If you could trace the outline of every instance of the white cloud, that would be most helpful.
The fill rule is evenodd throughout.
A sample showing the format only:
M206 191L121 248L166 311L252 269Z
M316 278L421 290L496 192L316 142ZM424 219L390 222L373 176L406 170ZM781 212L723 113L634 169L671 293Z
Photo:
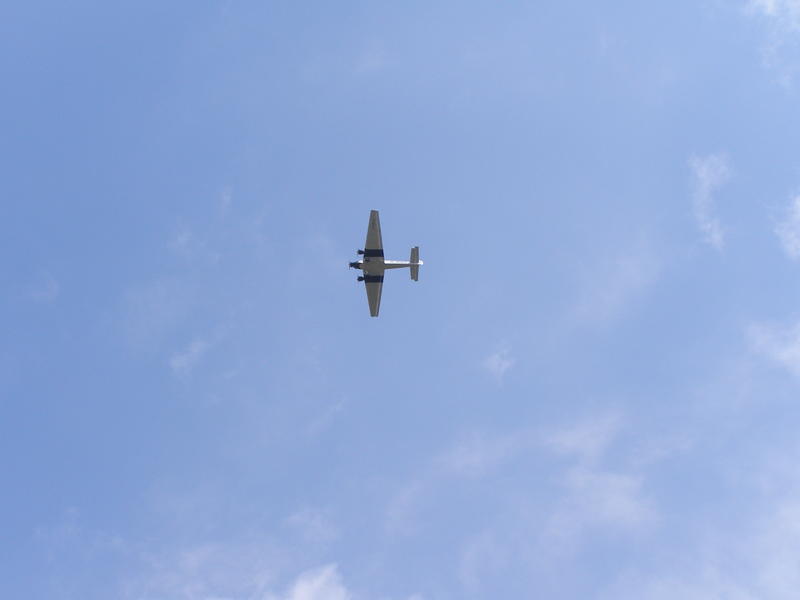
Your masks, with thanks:
M608 449L618 436L621 429L621 418L614 416L606 416L579 423L546 436L545 443L550 450L557 453L575 457L576 462L565 470L561 478L564 494L553 513L549 517L541 540L544 549L557 554L569 554L575 551L589 531L600 528L631 533L645 530L657 522L657 514L652 502L643 491L643 477L629 468L625 469L605 467L600 464Z
M800 69L800 0L751 0L746 6L748 14L758 16L766 25L766 40L761 50L763 65L777 75L777 83L786 88L791 88Z
M757 13L775 20L779 26L791 31L800 31L800 0L750 0L748 8Z
M791 496L783 499L765 513L765 517L754 540L753 546L754 550L753 557L757 565L759 585L770 598L796 598L800 585L800 513L800 500L796 493Z
M157 598L168 598L172 600L240 600L269 597L269 590L273 587L276 573L280 566L279 551L268 544L235 542L205 542L167 550L155 550L147 545L138 544L135 554L126 561L125 575L120 583L124 593L115 596L131 600L147 600Z
M786 255L791 259L796 260L800 259L800 195L797 195L791 202L782 221L776 225L775 232L779 239Z
M169 364L173 372L178 375L185 375L191 372L191 371L210 347L209 343L200 339L196 339L190 343L188 347L183 351L175 354L169 359Z
M147 541L131 539L85 526L79 510L70 508L55 525L37 527L34 539L48 559L48 567L41 575L59 589L66 587L85 597L119 598L126 600L152 600L156 598L175 600L245 600L263 597L273 585L276 569L281 569L282 553L267 542L228 542L210 541L191 544L172 545L164 536L156 536Z
M548 515L538 539L540 551L554 557L573 556L592 535L620 534L635 535L650 530L657 524L659 516L653 501L645 494L643 478L639 475L579 465L567 470L562 480L564 493L554 510Z
M174 600L351 600L352 596L341 580L337 565L332 563L302 572L286 587L277 582L299 561L309 560L295 550L285 545L278 545L267 540L212 541L163 550L154 549L148 544L128 544L125 548L125 568L119 584L122 593L107 595L132 600L148 600L158 598Z
M755 324L750 327L749 332L754 349L771 360L784 367L797 376L800 376L800 322L787 326L779 326L763 324Z
M633 534L649 530L659 520L653 503L646 493L640 463L628 458L623 465L609 464L608 449L617 440L622 429L622 418L601 415L570 426L547 431L521 430L496 435L476 434L460 439L430 462L420 475L401 488L388 505L387 520L389 531L406 534L416 533L423 511L435 510L436 491L456 479L489 477L514 461L518 469L546 451L565 457L567 464L556 464L556 475L541 480L558 499L552 507L539 506L533 509L523 504L512 532L502 526L472 538L463 549L459 578L470 587L476 582L484 559L480 557L491 553L491 547L536 546L538 551L562 557L575 551L592 531L600 529L617 533ZM520 528L530 528L523 541L519 540ZM536 512L535 523L530 523L529 510ZM503 568L501 560L493 569Z
M727 158L720 154L710 154L702 157L694 156L690 159L690 164L693 174L693 212L699 228L703 234L705 241L719 251L724 247L724 230L714 211L714 193L730 179L731 171Z
M764 600L759 596L752 595L713 566L705 566L700 572L684 579L667 576L656 576L649 579L645 577L627 580L610 594L601 597L617 600Z
M510 348L506 347L502 347L484 359L483 366L498 382L502 382L507 371L513 367L516 361L510 354Z
M680 548L681 560L659 562L655 568L634 573L627 571L611 589L600 597L617 600L669 600L676 598L695 600L718 599L723 600L795 600L800 587L800 481L797 468L798 451L781 447L762 457L764 461L742 470L742 476L736 480L736 492L739 497L750 497L751 501L742 506L733 517L692 527L692 539L683 541Z
M268 596L268 600L350 600L352 596L342 583L336 564L330 564L323 567L305 572L298 577L287 593L281 596Z
M617 441L622 430L622 419L617 416L600 415L568 426L534 432L524 430L496 436L473 436L467 443L460 441L437 462L446 467L450 476L491 476L492 472L516 459L514 481L536 480L535 491L524 484L510 487L502 485L493 490L491 502L481 510L481 526L461 543L457 573L461 583L470 595L483 597L492 595L488 582L519 572L540 573L544 579L579 557L582 550L599 541L623 538L628 539L650 534L659 523L659 514L646 489L646 477L628 454L613 455L608 451ZM563 457L564 461L550 461L547 452ZM427 486L437 483L433 477L428 477ZM467 532L473 523L465 524Z
M177 529L171 514L167 522L170 534L147 534L136 537L123 537L113 532L99 530L86 524L79 508L68 508L54 523L37 526L32 540L44 558L41 578L56 590L69 589L83 597L133 600L351 600L352 596L343 583L337 565L312 558L316 553L308 543L277 539L263 531L262 523L251 523L244 532L221 531L221 537L203 538L202 532L217 528L209 526L208 497L199 498L202 508L189 508L190 518ZM294 527L317 529L330 527L330 523L323 512L306 510L289 517ZM176 541L181 535L178 529L191 530L194 540ZM309 561L323 566L305 571ZM187 518L180 505L180 519Z
M246 542L241 540L226 543L218 542L201 543L163 552L154 552L141 544L130 558L126 575L121 582L122 593L108 596L137 600L160 598L179 600L350 600L352 596L342 582L337 565L331 564L302 572L282 592L276 591L284 587L277 584L280 573L285 572L289 563L295 563L298 559L290 549L265 542Z

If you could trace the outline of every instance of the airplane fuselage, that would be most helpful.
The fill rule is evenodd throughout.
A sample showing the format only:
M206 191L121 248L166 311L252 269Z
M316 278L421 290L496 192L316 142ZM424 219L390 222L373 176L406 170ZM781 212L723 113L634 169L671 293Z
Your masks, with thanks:
M375 275L383 274L384 270L402 268L410 268L414 264L423 265L422 260L417 263L413 263L409 261L386 260L379 258L367 258L349 263L352 268L360 269L368 274Z
M384 278L384 272L391 269L410 268L410 276L413 281L418 281L420 267L422 262L419 258L419 246L411 247L410 257L408 261L385 260L378 210L371 210L365 246L356 252L363 258L349 263L349 267L361 270L363 274L356 279L359 281L364 282L371 316L378 317Z

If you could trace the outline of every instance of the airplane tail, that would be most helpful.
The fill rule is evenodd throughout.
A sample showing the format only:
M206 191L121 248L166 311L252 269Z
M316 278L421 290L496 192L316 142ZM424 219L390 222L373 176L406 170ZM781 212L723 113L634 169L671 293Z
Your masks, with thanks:
M410 275L412 280L418 281L419 273L419 267L422 263L419 259L419 247L412 247L410 255Z

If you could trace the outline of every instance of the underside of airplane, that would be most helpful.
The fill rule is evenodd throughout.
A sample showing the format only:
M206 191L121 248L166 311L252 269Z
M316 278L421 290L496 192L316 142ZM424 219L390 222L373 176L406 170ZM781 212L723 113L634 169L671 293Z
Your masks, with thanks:
M351 268L360 269L364 274L358 277L358 281L364 281L366 290L371 317L377 317L379 312L385 270L409 267L411 280L418 281L419 275L419 268L423 263L419 258L419 247L412 247L408 261L385 260L384 254L378 210L371 210L366 241L364 249L356 251L364 258L348 263Z

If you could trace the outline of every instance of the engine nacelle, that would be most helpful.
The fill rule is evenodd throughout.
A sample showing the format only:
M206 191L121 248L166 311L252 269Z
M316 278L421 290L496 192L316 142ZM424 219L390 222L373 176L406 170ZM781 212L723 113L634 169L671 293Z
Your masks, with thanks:
M360 255L364 255L364 253L365 253L363 249L359 249L358 251L357 249L357 254Z
M361 282L364 281L364 277L363 276L359 276L357 279L357 281Z

